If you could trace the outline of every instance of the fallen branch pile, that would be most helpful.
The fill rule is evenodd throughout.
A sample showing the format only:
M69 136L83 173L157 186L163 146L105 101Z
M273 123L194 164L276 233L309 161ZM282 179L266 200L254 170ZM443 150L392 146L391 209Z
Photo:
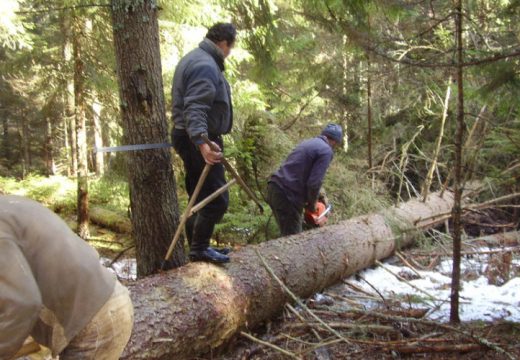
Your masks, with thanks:
M352 359L383 358L385 353L394 358L400 354L416 355L420 357L437 358L455 357L472 359L476 356L482 359L487 352L491 358L517 359L520 354L520 348L497 334L492 341L485 337L491 334L489 327L470 325L453 326L424 319L422 318L432 309L403 308L401 302L374 296L346 281L350 289L348 294L337 295L333 290L325 295L319 294L303 303L281 281L272 270L267 262L258 254L263 264L275 281L279 283L292 300L298 304L297 310L287 303L282 320L260 338L252 334L241 332L244 343L234 356L243 360L268 358L275 359L280 355L295 359L304 359L309 358L326 359L347 358ZM370 312L364 308L368 297L376 304ZM518 236L518 232L505 235L506 240ZM491 241L496 240L489 236L486 240ZM505 238L498 235L497 239Z
M244 333L240 334L245 338L235 356L243 360L252 359L275 359L280 354L296 359L314 358L325 359L353 359L384 358L385 354L396 356L400 354L421 354L421 359L427 354L429 358L462 358L468 352L468 359L478 356L484 358L484 354L495 359L517 359L520 352L517 347L515 354L505 348L511 344L498 345L495 341L504 341L498 336L494 336L494 342L484 338L485 328L455 327L414 317L419 314L415 311L400 310L382 308L377 311L367 311L353 307L348 309L334 306L317 306L312 312L321 316L321 322L316 322L299 308L295 314L287 307L281 322L260 338L252 334ZM341 339L324 327L322 322L341 334ZM392 315L398 311L402 316Z
M130 289L135 311L135 321L133 333L123 355L122 359L192 359L200 354L206 353L229 341L235 334L246 333L281 313L286 303L296 301L303 308L302 303L295 300L306 298L394 253L399 247L411 244L415 238L416 230L413 224L422 229L428 228L438 223L438 219L433 215L447 212L452 208L453 198L449 192L442 198L437 194L430 194L426 202L414 200L382 212L359 217L333 225L292 236L269 241L256 246L248 246L231 254L231 263L221 267L205 263L192 263L178 269L139 280ZM307 311L305 315L321 325L312 327L311 332L320 341L333 341L347 347L357 348L361 339L352 337L353 330L336 328ZM374 317L355 330L356 334L376 330L368 325L394 326L393 322L373 321ZM446 350L452 345L424 340L421 346L443 346ZM395 335L378 341L394 341L403 339ZM367 315L362 315L357 314L357 318L371 318Z
M248 246L231 254L231 263L221 267L205 263L192 263L174 270L139 280L130 289L135 311L135 320L133 333L123 355L122 359L191 359L198 354L206 353L231 339L233 335L249 328L253 328L279 314L289 298L280 285L273 280L256 254L256 249L263 256L279 279L298 297L305 298L372 264L377 260L388 257L400 246L404 246L414 241L414 221L422 228L432 227L437 221L429 219L435 214L447 212L453 205L453 195L447 192L444 197L431 193L426 202L413 200L380 213L376 213L347 220L341 223L283 238L272 240L257 246Z

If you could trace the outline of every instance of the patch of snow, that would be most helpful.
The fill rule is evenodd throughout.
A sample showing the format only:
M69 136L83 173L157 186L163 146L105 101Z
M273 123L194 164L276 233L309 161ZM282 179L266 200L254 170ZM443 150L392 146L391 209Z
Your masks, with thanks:
M432 271L418 271L422 278L408 280L410 284L423 291L419 291L405 282L400 280L381 267L360 271L358 281L355 276L348 278L348 282L357 286L379 298L372 287L376 288L386 299L400 299L404 304L413 296L415 303L411 303L411 307L429 307L433 310L427 315L431 319L449 322L452 260L444 260ZM472 271L477 275L476 279L461 282L459 313L461 321L471 321L478 320L491 321L499 319L520 322L520 277L514 277L501 286L492 285L488 283L488 279L482 274L487 265L486 257L482 255L467 258L463 257L461 264L461 273ZM384 266L396 274L413 273L408 267L386 264ZM370 307L374 303L369 301L364 304ZM423 302L417 302L417 298L421 298ZM519 263L515 259L514 264ZM345 287L345 291L350 288Z
M416 299L420 298L423 302L411 303L411 307L429 307L433 310L427 314L430 319L445 321L449 321L451 283L452 259L443 261L432 271L418 271L422 278L407 280L421 291L400 280L381 267L363 270L359 274L363 280L356 280L355 275L346 280L379 298L372 286L376 288L386 299L400 299L404 303L410 303L412 297ZM469 321L478 320L491 321L501 319L520 323L520 277L513 278L501 286L492 285L488 283L488 279L482 274L487 265L487 255L480 255L471 257L462 257L461 262L461 273L473 272L478 276L473 280L461 282L459 313L461 321ZM136 280L136 260L132 258L120 259L110 267L111 258L100 258L101 263L121 279ZM385 264L386 268L397 274L415 275L409 267ZM316 294L313 300L319 302L325 300L324 295ZM369 300L357 300L362 301L369 308L376 304ZM511 264L520 264L520 260L514 259Z
M119 279L132 280L137 280L137 272L136 259L132 258L127 258L121 259L116 262L109 268L109 265L113 259L102 257L100 259L101 264L108 268L108 270L116 274Z

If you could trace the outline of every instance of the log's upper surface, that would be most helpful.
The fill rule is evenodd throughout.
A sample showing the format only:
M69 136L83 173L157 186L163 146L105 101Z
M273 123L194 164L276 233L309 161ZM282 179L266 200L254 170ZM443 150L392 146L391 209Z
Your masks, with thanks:
M337 224L243 248L230 254L231 262L223 267L205 263L192 263L174 270L139 280L130 288L135 310L135 321L133 333L123 355L123 359L189 359L220 345L233 336L239 330L256 326L280 312L288 299L283 290L269 274L256 253L258 251L276 274L293 293L304 298L392 254L397 245L409 245L413 239L409 231L415 223L425 227L436 222L434 216L450 212L453 202L452 193L445 193L442 199L436 194L430 194L427 202L411 201L383 212L354 218Z

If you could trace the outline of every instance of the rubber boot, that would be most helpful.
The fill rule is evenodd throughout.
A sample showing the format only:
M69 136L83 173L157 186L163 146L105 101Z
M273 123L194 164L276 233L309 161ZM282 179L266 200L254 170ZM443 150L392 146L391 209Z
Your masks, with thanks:
M194 214L188 218L185 224L186 239L188 243L190 249L191 249L193 234L194 227L198 214Z
M206 218L202 214L198 214L194 226L190 251L189 256L191 261L204 261L216 263L224 263L229 261L229 257L218 252L209 246L210 239L214 229L215 223L212 219Z

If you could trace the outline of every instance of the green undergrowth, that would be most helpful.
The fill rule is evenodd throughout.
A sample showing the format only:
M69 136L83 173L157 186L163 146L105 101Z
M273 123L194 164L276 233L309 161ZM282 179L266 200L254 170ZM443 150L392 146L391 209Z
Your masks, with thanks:
M22 180L10 177L0 177L0 189L3 193L24 196L37 201L41 203L64 216L74 214L76 210L76 196L77 184L75 179L62 176L54 176L46 177L38 175L30 175ZM90 206L100 206L106 209L126 214L129 205L128 190L128 186L126 180L107 175L103 177L89 179L89 200Z
M323 184L328 200L334 208L329 217L328 224L334 224L349 218L374 212L387 208L391 203L381 182L368 178L363 170L363 162L350 158L348 154L341 152L336 154L328 170ZM278 237L279 231L269 205L263 201L264 214L260 214L255 204L235 184L230 191L230 206L221 223L217 225L215 236L220 242L235 244L257 243ZM265 192L268 176L263 176L260 185Z
M365 173L366 169L364 161L358 160L351 157L349 153L340 152L336 154L327 172L323 186L325 190L329 202L333 204L333 212L330 218L330 223L336 223L342 220L379 211L391 206L391 201L385 188L383 183L377 180L373 180Z
M93 226L91 224L90 229L91 233L91 237L88 239L88 243L97 249L101 256L105 257L112 258L117 254L122 251L126 249L133 244L132 240L130 239L128 235L117 234L117 233ZM132 255L135 253L132 251L127 251L124 255Z
M328 224L334 224L346 219L380 210L390 206L390 201L385 193L383 184L367 177L363 170L363 162L350 158L348 154L337 153L326 175L324 186L329 200L333 205L333 210L329 218ZM269 206L263 199L265 195L260 193L253 182L249 180L249 185L255 190L263 205L265 213L261 214L256 205L237 184L231 187L229 208L223 219L216 227L213 238L218 244L241 245L262 242L279 236L279 231ZM77 185L75 179L62 176L47 177L32 174L21 181L11 177L0 177L0 191L10 194L22 195L40 202L58 213L70 223L75 218ZM90 206L114 211L123 215L127 214L129 206L128 183L124 178L109 174L102 177L89 179L89 200ZM187 201L187 195L182 186L182 174L178 174L177 182L180 211L184 211ZM108 234L93 234L93 244L97 247L113 241ZM258 185L265 192L268 176L264 175ZM100 238L97 244L95 237Z
M38 175L31 175L22 180L9 177L0 177L0 189L1 193L23 196L37 201L59 214L72 230L76 228L76 196L77 184L75 179L62 176L56 176L46 177ZM99 178L92 178L89 182L89 201L91 207L96 206L123 214L125 214L129 205L128 192L128 187L125 180L106 176ZM111 258L131 244L129 235L121 234L90 224L90 237L87 241L99 251L100 255Z
M0 177L0 191L9 194L23 196L35 200L56 211L62 212L65 214L73 212L76 206L76 183L72 180L63 176L56 176L46 177L38 175L30 175L21 180L10 177Z

